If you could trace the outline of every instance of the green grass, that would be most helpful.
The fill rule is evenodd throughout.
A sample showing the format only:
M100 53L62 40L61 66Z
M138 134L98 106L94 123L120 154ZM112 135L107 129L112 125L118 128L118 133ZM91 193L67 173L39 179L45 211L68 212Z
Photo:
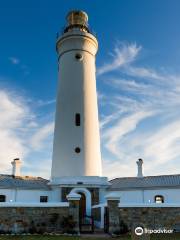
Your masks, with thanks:
M104 238L100 237L102 238L97 238L89 237L91 238L79 237L72 237L56 236L0 236L0 240L104 240ZM131 240L131 238L129 237L123 237L119 238L115 238L118 240L118 239L125 240ZM108 238L106 239L110 239L112 238Z
M103 240L103 238L91 238L93 237L89 238L73 237L55 236L2 236L1 235L0 240ZM121 239L124 240L130 240L126 238L123 238L125 239Z
M60 236L2 236L1 235L0 240L78 240L81 238L77 237L66 237L62 236L64 237ZM86 240L85 238L84 240Z
M153 234L151 237L152 240L180 240L180 233L175 233L177 234Z
M97 238L89 237L91 238L79 237L73 237L55 236L0 236L0 240L105 240L102 238ZM176 234L159 234L151 235L151 240L180 240L180 233ZM120 240L131 240L131 237L126 236L126 237L113 238L113 239Z

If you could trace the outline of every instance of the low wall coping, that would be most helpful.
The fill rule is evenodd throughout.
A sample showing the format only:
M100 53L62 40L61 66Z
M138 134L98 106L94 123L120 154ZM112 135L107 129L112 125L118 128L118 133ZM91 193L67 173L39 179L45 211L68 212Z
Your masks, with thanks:
M77 193L73 192L71 192L65 197L69 200L68 201L78 200L78 202L81 198L81 195Z
M50 207L69 207L69 203L67 202L60 202L44 203L32 203L26 202L28 203L18 202L1 202L0 205L0 207L43 207L41 208Z
M147 204L149 203L145 204L146 203L142 204L138 204L134 203L124 204L120 203L118 204L119 208L129 208L134 207L132 208L136 207L140 207L151 208L149 207L156 208L163 208L167 207L165 208L172 207L180 207L180 204L176 203L178 204L174 203L175 204L162 203L151 203Z

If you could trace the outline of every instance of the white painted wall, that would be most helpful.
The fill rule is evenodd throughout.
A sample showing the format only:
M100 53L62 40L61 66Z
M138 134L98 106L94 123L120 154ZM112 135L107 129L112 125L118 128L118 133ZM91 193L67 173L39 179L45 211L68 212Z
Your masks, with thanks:
M40 196L48 196L48 199L51 201L52 192L51 191L35 190L28 190L4 189L0 189L0 195L6 195L6 202L36 202L40 202Z
M6 197L6 201L9 202L12 200L14 201L15 197L15 190L9 189L0 189L0 195L5 195Z
M121 203L134 203L143 202L143 195L141 190L139 190L135 191L137 190L132 191L129 190L125 191L117 191L107 192L107 194L105 196L106 199L106 196L110 196L114 197L119 198Z
M154 196L157 195L163 195L164 197L165 204L166 203L180 203L180 188L178 189L169 189L147 190L144 191L145 201L144 201L145 203L149 202L149 199L153 204L154 200Z
M52 180L60 177L69 176L71 177L76 176L101 176L101 162L100 145L99 128L98 113L96 88L95 65L95 55L97 51L98 45L96 38L92 34L81 31L77 29L71 31L64 34L57 42L57 48L59 59L59 79L57 99L54 138L53 151L52 170L51 174ZM81 126L75 126L75 114L80 112L81 118ZM75 56L79 52L83 57L82 61L77 60ZM75 152L76 147L81 149L80 153Z
M40 202L40 196L48 196L48 199L51 198L51 192L49 191L33 190L18 190L16 196L16 201L19 202Z
M107 192L106 191L105 196L111 195L109 196L114 196L119 197L120 201L120 203L124 204L142 203L154 203L154 197L157 195L163 195L165 203L180 203L180 188L168 189L159 189L141 190L137 190L117 191ZM102 195L101 202L104 197Z
M61 202L62 198L62 191L60 187L53 187L51 191L51 196L49 200L51 202Z
M101 203L105 203L106 201L105 197L107 194L107 190L105 188L101 188L100 190L99 188L99 199L100 203L99 201L100 205Z
M125 204L139 204L143 203L147 204L150 203L154 203L154 199L155 195L163 195L164 197L165 203L170 204L179 204L180 202L180 188L172 189L162 189L142 190L138 190L130 191L132 190L122 191L113 191L111 192L107 191L103 188L101 189L100 190L100 204L102 204L106 203L106 198L104 198L108 195L119 197L120 201L120 203ZM61 188L57 187L51 190L47 191L39 190L26 190L4 189L0 189L0 195L6 195L6 201L9 202L17 202L32 203L36 203L40 202L40 196L48 196L48 202L53 203L61 202ZM76 189L75 187L75 190L83 192L84 188Z

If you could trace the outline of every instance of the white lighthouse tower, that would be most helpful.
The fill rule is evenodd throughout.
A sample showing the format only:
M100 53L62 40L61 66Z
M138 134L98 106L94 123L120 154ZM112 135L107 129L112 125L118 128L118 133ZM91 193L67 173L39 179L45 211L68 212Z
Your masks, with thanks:
M55 127L53 151L52 171L51 174L52 182L57 182L61 183L65 182L84 181L86 182L103 180L105 178L101 178L101 160L100 145L99 126L97 101L95 67L95 58L98 47L98 42L94 35L89 31L88 24L88 17L86 13L82 11L71 11L67 16L67 25L62 35L57 39L56 48L58 55L58 62L59 78L56 111Z

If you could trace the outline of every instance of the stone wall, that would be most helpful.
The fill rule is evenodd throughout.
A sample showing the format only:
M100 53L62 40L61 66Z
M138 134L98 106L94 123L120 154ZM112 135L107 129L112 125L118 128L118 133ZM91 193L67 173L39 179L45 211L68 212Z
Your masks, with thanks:
M67 207L19 207L21 208L15 207L1 207L0 210L0 233L32 233L55 232L61 232L63 227L63 218L69 216L69 208Z
M131 229L134 225L138 226L142 224L148 228L153 229L164 228L170 228L170 229L179 227L180 230L180 208L172 207L134 207L136 208L129 207L131 208L119 208L119 213L120 221L122 220L127 224L129 229Z
M108 210L108 224L109 222L108 230L110 233L114 233L120 231L120 223L119 210L118 206L119 202L119 200L107 200Z
M73 188L71 187L63 187L61 191L62 191L61 195L62 193L61 197L62 197L61 201L63 202L67 202L67 200L66 196L70 193Z
M91 192L92 200L92 205L96 205L99 204L99 189L97 188L89 188L87 189Z
M118 201L116 200L108 200L109 222L109 226L108 226L110 234L111 233L121 231L122 229L123 228L127 226L128 230L131 231L137 227L140 226L144 227L148 229L152 229L152 230L161 228L172 229L180 230L180 207L119 207L118 205Z

